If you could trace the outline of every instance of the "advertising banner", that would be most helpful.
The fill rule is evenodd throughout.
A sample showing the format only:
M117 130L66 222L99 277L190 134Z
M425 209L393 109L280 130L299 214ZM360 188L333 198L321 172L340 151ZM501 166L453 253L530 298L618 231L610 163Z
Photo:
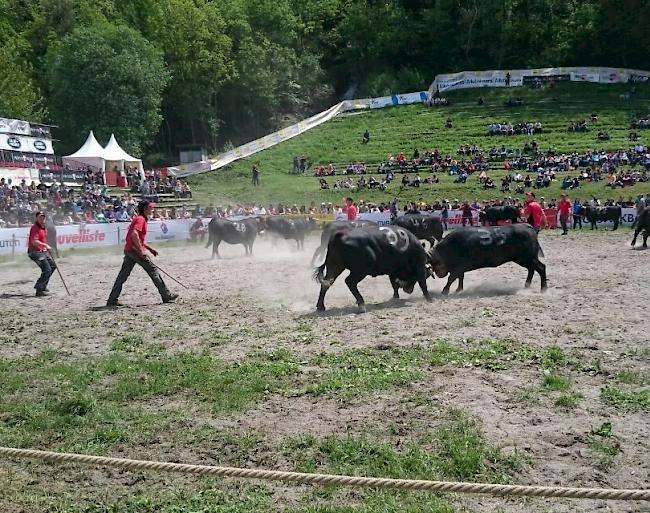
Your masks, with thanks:
M14 119L4 118L0 118L0 134L11 134L26 135L30 135L30 124L25 121Z
M18 185L23 179L28 185L33 181L38 184L40 177L39 170L35 168L2 168L0 171L0 179L4 178L7 183L11 180L11 185Z
M30 153L52 154L54 153L51 140L50 139L10 134L0 134L0 149L3 150Z
M84 184L85 172L62 169L57 171L53 171L42 169L39 172L39 177L40 181L46 184L59 183L63 183L66 185L75 185L80 186Z

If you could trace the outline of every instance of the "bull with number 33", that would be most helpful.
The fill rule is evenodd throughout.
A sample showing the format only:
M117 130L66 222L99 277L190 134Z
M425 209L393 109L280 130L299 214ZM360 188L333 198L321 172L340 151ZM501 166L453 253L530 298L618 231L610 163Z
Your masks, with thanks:
M462 291L465 272L488 267L497 267L508 262L514 262L528 270L525 286L530 287L535 272L539 273L541 280L541 290L545 291L547 287L546 266L538 259L544 255L533 227L527 224L515 224L507 226L459 229L452 232L428 252L428 259L434 273L441 278L450 275L442 293L447 295L451 286L456 279L459 283L457 291Z

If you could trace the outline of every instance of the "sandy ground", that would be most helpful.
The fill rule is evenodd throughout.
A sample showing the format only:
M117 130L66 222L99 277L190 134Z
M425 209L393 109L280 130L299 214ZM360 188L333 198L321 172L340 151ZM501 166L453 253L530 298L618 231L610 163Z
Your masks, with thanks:
M540 294L537 274L531 289L523 289L526 271L513 264L467 274L464 293L443 298L440 293L445 280L428 280L435 301L426 304L418 288L399 302L389 301L392 293L387 277L367 278L359 285L369 307L366 314L359 314L341 277L329 291L324 315L314 312L319 287L311 279L310 257L318 241L314 235L301 253L288 243L273 251L268 241L257 240L254 258L245 258L243 246L221 245L222 260L209 260L210 252L201 246L164 248L156 261L188 285L188 291L167 279L170 288L183 296L176 305L163 305L145 273L136 268L120 300L130 306L112 312L102 309L121 262L120 254L69 254L59 260L73 297L67 298L57 276L51 280L52 296L42 299L32 297L37 268L25 258L24 264L0 265L1 330L0 357L35 354L45 349L63 350L73 357L104 355L115 336L130 330L165 344L170 351L207 350L227 360L236 360L254 350L285 347L306 359L322 351L407 345L441 339L459 343L464 339L510 338L522 343L545 346L556 345L586 361L600 361L599 372L569 372L574 391L584 395L577 408L564 412L543 396L541 401L516 400L518 391L540 385L540 367L523 365L500 371L482 369L432 368L414 386L375 394L346 405L332 399L270 397L252 409L235 417L209 419L212 424L271 433L278 437L302 434L321 436L378 430L388 420L417 427L434 423L441 410L459 407L479 419L490 443L526 454L528 462L516 481L522 484L632 488L650 488L650 425L648 412L628 413L603 404L599 398L600 388L621 368L649 372L648 335L650 252L630 250L630 232L601 232L597 234L541 235L549 281L548 293ZM459 503L474 511L649 511L642 503L609 503L598 501L513 501L465 497ZM602 471L585 440L592 427L611 421L623 447L611 468ZM430 397L436 406L432 410L410 402L412 390ZM191 449L170 448L173 457L195 459ZM163 457L153 449L144 449L133 457ZM230 342L213 344L215 332ZM260 465L279 461L264 459ZM307 328L310 339L301 338Z

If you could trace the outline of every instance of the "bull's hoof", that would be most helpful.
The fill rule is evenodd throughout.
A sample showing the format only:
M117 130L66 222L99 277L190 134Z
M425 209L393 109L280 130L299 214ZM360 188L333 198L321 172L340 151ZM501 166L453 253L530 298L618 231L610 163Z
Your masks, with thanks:
M358 308L359 313L366 313L367 309L366 310L366 305L363 303L357 305L357 310Z
M526 282L525 284L525 288L530 288L531 284L531 282Z
M547 292L548 288L547 284L542 284L541 288L541 292L543 293Z
M433 299L430 294L426 293L428 294L424 294L426 295L424 296L426 301L430 303L434 300Z
M320 304L316 306L316 310L321 312L325 311L325 306Z
M449 289L443 289L441 293L443 294L441 295L447 296L449 293Z

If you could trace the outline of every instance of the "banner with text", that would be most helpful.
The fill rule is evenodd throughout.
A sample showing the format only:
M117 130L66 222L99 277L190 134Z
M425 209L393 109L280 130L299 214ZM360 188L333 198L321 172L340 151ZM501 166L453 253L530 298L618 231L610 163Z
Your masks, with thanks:
M637 70L622 68L592 67L557 67L549 68L506 70L466 71L455 73L437 75L428 90L429 97L437 91L441 93L448 90L468 88L491 87L515 87L527 84L547 82L552 80L557 81L567 80L600 83L622 83L647 81L650 77L650 71Z

